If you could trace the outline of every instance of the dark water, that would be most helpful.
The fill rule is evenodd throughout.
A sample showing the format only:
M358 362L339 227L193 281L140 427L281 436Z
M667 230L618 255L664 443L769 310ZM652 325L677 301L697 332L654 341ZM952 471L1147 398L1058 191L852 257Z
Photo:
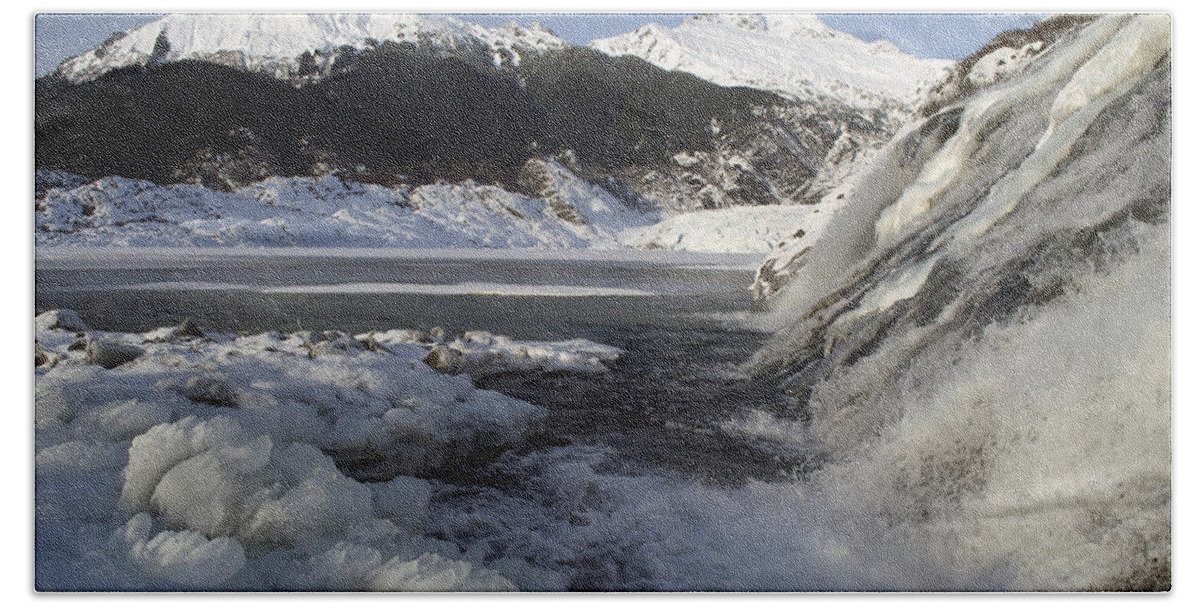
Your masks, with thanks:
M737 483L748 477L777 479L798 465L718 431L717 426L746 408L782 410L776 387L731 373L759 347L766 336L739 328L729 320L752 309L750 266L714 264L712 258L684 259L567 260L485 259L259 255L171 256L39 259L36 270L36 309L73 308L94 329L139 332L191 319L210 331L331 330L354 332L439 326L451 333L484 330L524 339L552 340L582 337L623 348L627 354L606 374L508 374L476 379L478 384L549 408L551 418L529 447L583 443L614 449L613 468L660 468L717 483ZM337 293L264 293L263 289L302 286L332 286L358 283L438 286L477 283L531 286L532 291L556 292L562 286L607 290L632 290L644 295L531 296L341 291Z
M648 467L665 473L680 472L691 478L720 485L737 485L749 478L769 480L794 478L805 465L805 454L789 454L770 444L759 444L722 432L718 426L750 408L786 415L791 407L772 381L738 375L734 368L760 347L764 336L753 332L694 327L636 327L624 332L614 331L609 342L627 352L606 374L592 376L507 374L483 377L476 384L549 408L550 415L545 434L537 439L540 443L561 445L579 443L607 446L615 451L607 466L612 473L644 473Z

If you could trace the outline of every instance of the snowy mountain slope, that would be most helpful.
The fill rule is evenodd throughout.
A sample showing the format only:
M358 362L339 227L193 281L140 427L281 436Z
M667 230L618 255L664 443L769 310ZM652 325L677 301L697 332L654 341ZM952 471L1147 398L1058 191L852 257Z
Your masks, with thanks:
M394 188L343 181L337 178L273 178L226 193L192 185L159 186L145 181L114 177L95 180L61 172L38 171L35 192L35 241L38 248L92 246L346 247L463 248L619 248L738 253L766 253L802 238L806 243L817 240L844 199L833 194L817 205L771 205L697 211L665 216L653 211L632 209L600 187L582 180L554 160L530 160L525 171L536 198L470 182Z
M546 198L533 198L470 182L394 188L345 182L337 178L271 178L228 194L190 185L158 186L149 182L113 177L90 181L47 173L35 204L35 239L38 246L140 246L481 247L617 248L620 231L654 222L658 216L632 210L601 189L587 184L553 161L529 161L554 178L543 193Z
M522 53L561 48L567 44L540 26L522 27L514 24L501 28L488 28L441 15L368 13L362 14L175 14L115 35L97 48L63 61L54 73L76 83L91 80L111 70L138 65L148 65L187 59L202 60L252 71L263 71L282 78L315 75L333 61L341 46L362 50L386 41L404 42L447 50L462 46L487 48L496 64L519 64ZM301 66L301 55L309 52L312 65Z
M813 494L838 497L831 510L853 505L853 522L878 522L855 551L874 556L882 543L919 541L901 553L914 556L949 588L1166 590L1171 581L1171 20L1167 15L1108 15L1064 36L1009 80L978 91L898 139L858 183L823 238L800 253L791 248L774 257L792 276L773 301L777 335L755 364L796 398L795 411L758 425L821 452L822 467L811 476ZM940 584L915 582L923 590Z
M718 14L697 16L672 29L652 23L633 32L592 42L593 47L612 55L633 55L668 70L684 71L725 86L748 86L768 90L796 98L828 97L856 107L884 108L889 111L911 111L933 84L944 78L953 61L921 59L908 55L886 41L868 43L824 25L815 14Z

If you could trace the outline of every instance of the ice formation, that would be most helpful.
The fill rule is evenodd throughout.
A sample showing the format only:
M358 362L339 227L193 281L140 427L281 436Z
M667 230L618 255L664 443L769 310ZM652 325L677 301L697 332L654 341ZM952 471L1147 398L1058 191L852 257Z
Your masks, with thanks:
M424 362L432 345L413 332L388 332L353 337L331 331L241 336L210 334L186 326L133 335L92 331L72 311L52 311L38 316L36 391L37 578L39 589L206 589L273 588L395 590L491 590L511 588L510 582L487 568L473 567L456 548L424 536L430 483L410 476L517 446L546 413L540 407L475 388L466 376L439 373ZM476 368L500 369L507 357L520 369L599 371L595 356L611 362L617 352L593 343L514 343L501 336L468 335L462 343L494 346L462 350ZM109 369L92 361L88 346L101 340L137 350L139 354Z
M933 572L962 576L952 586L1037 590L1161 588L1169 584L1171 551L1170 244L1170 19L1164 15L1111 15L1056 43L1023 73L968 100L962 110L951 108L905 138L899 139L798 268L776 305L783 330L758 361L804 401L805 432L796 438L821 452L826 462L810 486L857 512L851 519L885 522L879 537L922 539ZM936 125L957 122L953 136Z

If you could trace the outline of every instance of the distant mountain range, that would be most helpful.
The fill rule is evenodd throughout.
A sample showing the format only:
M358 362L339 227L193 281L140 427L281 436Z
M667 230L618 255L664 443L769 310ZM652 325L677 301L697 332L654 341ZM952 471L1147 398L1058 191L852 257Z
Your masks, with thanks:
M93 50L68 60L35 84L36 167L92 177L121 176L164 184L189 183L230 192L270 177L317 177L333 174L349 181L395 186L472 180L535 196L520 174L530 159L550 158L634 208L655 208L670 212L744 205L816 202L860 158L885 143L911 115L922 92L946 70L946 62L915 59L884 43L867 44L804 15L700 17L671 30L654 26L585 47L572 46L538 26L489 28L438 15L211 15L172 15L115 35Z

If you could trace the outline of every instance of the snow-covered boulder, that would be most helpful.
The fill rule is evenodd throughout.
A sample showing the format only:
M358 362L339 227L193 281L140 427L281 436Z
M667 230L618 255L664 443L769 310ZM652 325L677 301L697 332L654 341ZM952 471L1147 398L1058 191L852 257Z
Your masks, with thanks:
M35 317L34 322L35 330L44 331L58 329L75 332L87 332L91 329L86 325L75 311L66 309L48 311Z
M434 346L425 360L431 367L445 373L463 373L476 377L493 374L516 372L541 372L602 373L624 353L621 349L582 339L550 342L515 340L508 337L480 331L470 331L455 340Z
M133 361L146 352L137 346L104 339L88 340L87 349L87 361L92 364L99 365L107 369L111 369Z

